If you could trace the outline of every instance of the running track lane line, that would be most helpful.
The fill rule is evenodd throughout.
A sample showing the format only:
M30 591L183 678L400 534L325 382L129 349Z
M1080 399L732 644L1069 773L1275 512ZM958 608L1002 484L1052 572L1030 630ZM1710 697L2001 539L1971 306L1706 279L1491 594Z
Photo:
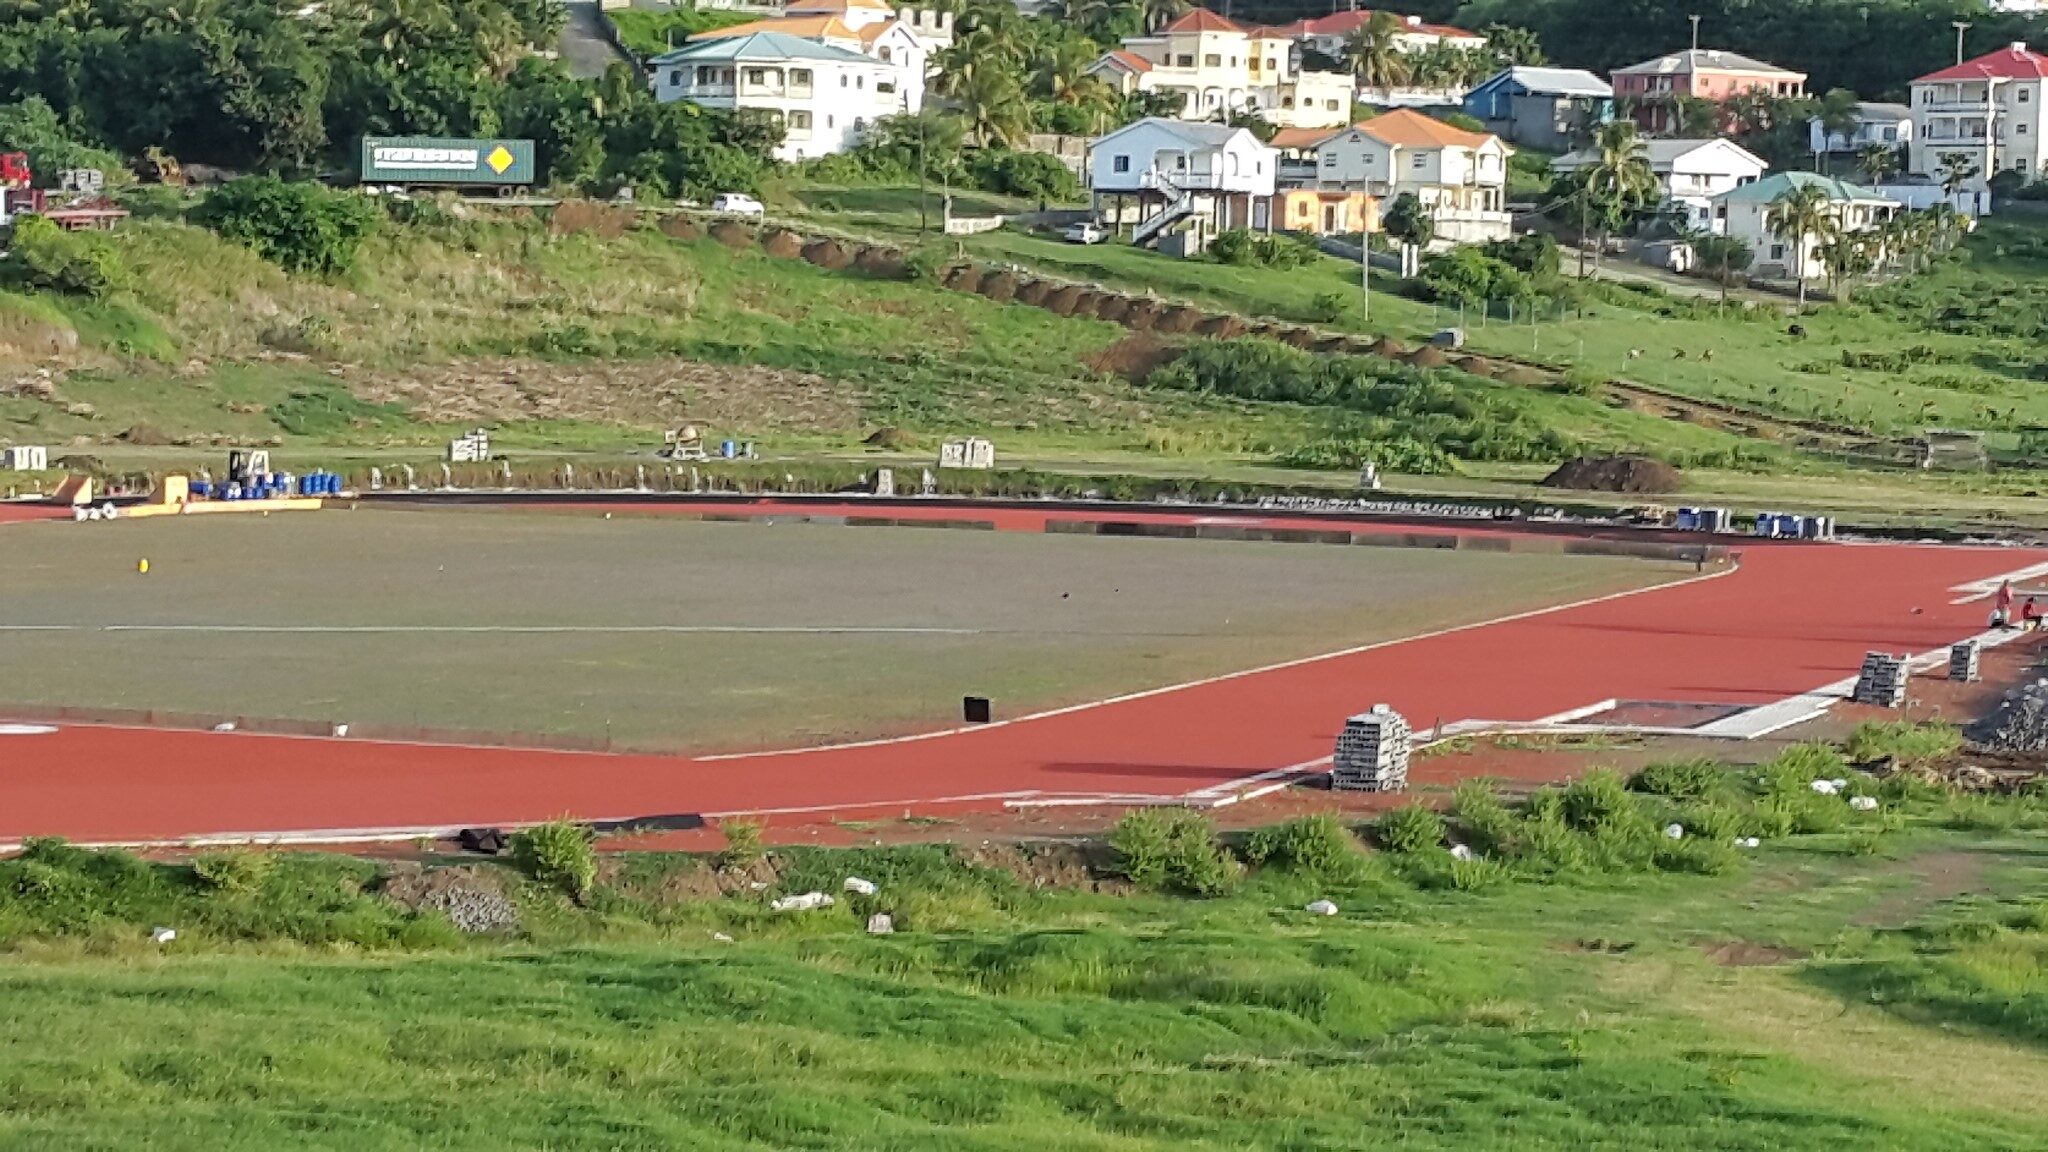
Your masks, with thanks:
M913 744L844 749L821 755L699 763L664 757L591 755L77 728L0 745L0 837L53 832L92 841L171 840L228 829L245 833L461 826L487 811L501 822L578 816L905 806L900 798L1019 793L1155 796L1182 795L1325 756L1344 717L1381 699L1404 711L1419 728L1466 716L1531 720L1610 696L1756 703L1790 696L1853 671L1868 648L1931 649L1976 630L1978 611L1945 604L1954 586L2048 558L2043 551L1915 546L1750 546L1734 575L1062 714L1027 725L990 726Z

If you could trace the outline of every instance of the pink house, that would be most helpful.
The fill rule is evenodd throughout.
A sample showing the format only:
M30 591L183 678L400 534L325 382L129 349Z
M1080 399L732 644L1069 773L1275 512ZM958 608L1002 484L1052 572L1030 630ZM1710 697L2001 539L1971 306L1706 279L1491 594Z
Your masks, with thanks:
M1760 92L1777 97L1803 97L1806 74L1783 69L1736 53L1718 50L1692 49L1669 54L1615 71L1611 76L1617 106L1632 109L1633 117L1645 132L1659 134L1675 131L1675 98L1680 95L1721 103L1748 92Z

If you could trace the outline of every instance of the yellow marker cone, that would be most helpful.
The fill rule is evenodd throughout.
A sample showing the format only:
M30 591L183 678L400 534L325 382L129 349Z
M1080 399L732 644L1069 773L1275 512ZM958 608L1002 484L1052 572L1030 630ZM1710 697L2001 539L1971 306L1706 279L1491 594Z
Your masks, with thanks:
M147 574L149 570L149 561L145 558L138 560L137 571L141 574Z

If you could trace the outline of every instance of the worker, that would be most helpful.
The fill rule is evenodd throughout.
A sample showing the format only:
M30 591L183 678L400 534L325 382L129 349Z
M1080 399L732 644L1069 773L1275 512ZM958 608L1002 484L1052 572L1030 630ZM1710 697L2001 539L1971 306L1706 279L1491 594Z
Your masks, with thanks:
M2025 600L2021 610L2021 626L2024 631L2035 631L2041 626L2041 609L2035 596L2029 596Z
M1994 608L1990 622L1992 627L2003 628L2010 626L2014 595L2010 580L2002 582L1996 594Z

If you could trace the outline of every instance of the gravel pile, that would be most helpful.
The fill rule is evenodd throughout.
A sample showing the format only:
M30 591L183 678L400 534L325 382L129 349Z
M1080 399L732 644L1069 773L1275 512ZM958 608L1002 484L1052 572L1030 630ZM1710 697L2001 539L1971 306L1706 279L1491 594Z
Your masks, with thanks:
M1993 714L1973 727L1968 734L1972 740L1986 748L2006 752L2035 753L2048 751L2048 677L2021 686L2007 695Z
M518 911L511 901L500 893L470 888L457 888L429 894L420 903L421 910L437 910L445 914L458 930L471 935L516 929L519 921Z

